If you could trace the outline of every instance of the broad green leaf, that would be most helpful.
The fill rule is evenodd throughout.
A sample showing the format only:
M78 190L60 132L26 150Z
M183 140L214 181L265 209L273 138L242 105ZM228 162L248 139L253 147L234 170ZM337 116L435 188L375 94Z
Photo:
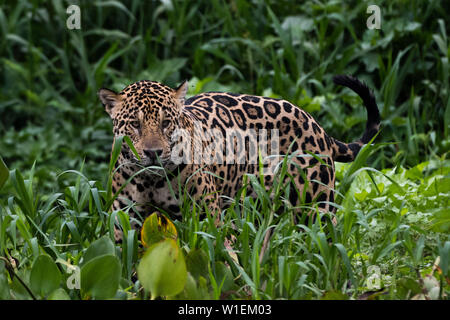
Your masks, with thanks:
M397 281L397 289L399 293L400 297L404 299L408 294L410 298L411 297L416 294L422 293L422 289L418 282L418 281L408 277L405 277Z
M50 293L58 288L60 284L62 276L56 264L49 255L41 255L36 258L33 264L31 271L30 278L30 283L31 289L33 293L41 295L43 297L47 296Z
M198 290L196 281L192 275L188 272L186 283L184 288L183 291L178 294L174 296L170 296L169 295L168 300L200 300L203 298Z
M18 277L14 277L11 282L10 285L10 290L11 296L15 297L15 299L20 300L32 300L33 298L27 290L23 285L18 279ZM24 275L22 271L22 275L21 273L20 276L23 280L22 276Z
M159 296L172 296L177 294L182 291L185 285L187 277L187 273L185 261L182 252L173 239L166 239L158 243L154 244L148 249L137 268L138 278L140 282L146 290L149 290L153 299Z
M105 236L103 236L103 237L93 242L86 251L85 255L84 253L83 261L81 265L84 265L91 260L99 256L106 255L114 255L115 253L115 247L109 237Z
M48 296L48 300L71 300L69 295L67 293L63 288L59 288L54 291Z
M119 259L115 256L107 254L108 255L99 256L94 258L81 267L81 282L80 280L82 294L85 298L104 299L112 298L116 293L119 286L119 282L121 274L121 265Z
M7 277L5 272L1 272L0 275L0 300L8 300L11 298L9 286Z
M186 261L187 269L192 276L196 279L200 276L207 277L208 273L208 269L209 259L207 255L204 250L200 249L195 249L190 251L188 255L186 257Z
M173 223L163 215L159 213L155 212L145 219L143 226L141 230L141 239L143 246L148 247L164 239L177 239L177 232L175 227Z

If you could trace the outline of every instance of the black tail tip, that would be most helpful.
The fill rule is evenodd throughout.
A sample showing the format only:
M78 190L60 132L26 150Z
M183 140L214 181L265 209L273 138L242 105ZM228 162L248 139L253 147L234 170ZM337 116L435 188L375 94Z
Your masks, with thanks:
M348 86L354 83L356 83L360 82L359 80L351 75L337 75L333 76L333 82L338 85Z
M333 77L333 81L335 84L344 86L349 88L359 95L362 99L365 106L367 110L368 115L368 119L366 125L366 129L360 141L367 144L378 131L380 123L380 116L378 107L373 93L366 84L357 79L357 78L350 75L337 75Z

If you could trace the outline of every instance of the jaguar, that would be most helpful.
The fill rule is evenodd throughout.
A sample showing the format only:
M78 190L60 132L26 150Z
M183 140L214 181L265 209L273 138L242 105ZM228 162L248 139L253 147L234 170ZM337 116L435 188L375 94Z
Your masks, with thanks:
M365 129L360 139L349 143L342 142L328 135L311 115L289 101L252 95L221 92L206 92L186 99L188 85L187 80L175 89L154 81L142 80L129 85L119 92L104 88L98 91L99 99L112 120L114 139L113 145L119 136L128 136L133 143L134 149L125 144L117 160L112 183L112 191L119 194L112 206L113 211L133 206L135 211L129 210L133 229L139 225L135 210L143 218L155 209L166 212L171 218L182 219L182 198L178 190L187 190L195 201L203 201L205 212L212 214L217 221L247 180L244 176L261 174L261 169L273 168L264 173L264 187L269 189L277 175L277 166L263 161L278 154L278 167L284 156L290 156L286 174L284 178L289 185L286 199L294 209L314 202L319 211L335 213L335 169L334 162L352 162L364 144L369 143L379 130L380 117L374 94L366 84L349 75L338 75L333 77L334 84L347 87L359 95L367 111L367 119ZM256 196L255 191L250 188L248 196ZM120 229L115 238L121 240Z

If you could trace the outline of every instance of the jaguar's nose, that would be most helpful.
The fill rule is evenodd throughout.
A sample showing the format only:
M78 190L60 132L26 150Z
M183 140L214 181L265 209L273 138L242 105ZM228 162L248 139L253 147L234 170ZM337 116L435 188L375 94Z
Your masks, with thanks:
M149 158L150 159L155 160L158 158L156 157L161 157L163 150L161 149L145 149L144 152L145 156Z

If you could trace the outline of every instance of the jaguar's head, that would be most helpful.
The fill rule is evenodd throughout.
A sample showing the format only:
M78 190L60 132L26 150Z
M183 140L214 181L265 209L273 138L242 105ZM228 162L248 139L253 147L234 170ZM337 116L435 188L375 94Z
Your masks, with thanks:
M122 153L126 160L146 166L159 163L158 157L163 165L169 162L171 155L171 137L175 129L179 127L179 119L182 112L181 109L183 105L188 86L186 81L180 85L176 90L169 87L153 81L142 80L128 86L119 93L113 91L108 89L100 89L98 95L106 110L113 121L113 130L115 137L127 135L131 139L141 159L140 163L129 148L124 145L122 149Z

